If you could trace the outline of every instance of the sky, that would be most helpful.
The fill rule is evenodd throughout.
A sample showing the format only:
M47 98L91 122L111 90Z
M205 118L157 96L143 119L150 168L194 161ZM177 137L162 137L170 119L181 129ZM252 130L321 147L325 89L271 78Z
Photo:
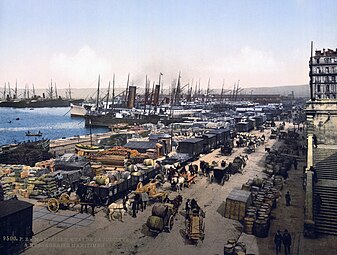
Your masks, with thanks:
M0 87L9 82L13 88L16 80L19 88L34 84L35 88L47 88L51 82L56 83L58 88L66 88L70 84L72 88L95 88L100 74L101 83L105 88L115 73L117 87L125 87L129 72L131 84L144 88L146 74L151 82L157 82L160 72L164 88L168 88L181 71L181 80L183 85L188 83L194 86L200 80L201 88L206 88L209 80L211 89L221 88L222 84L229 89L239 80L242 88L287 85L308 84L308 62L310 55L310 42L314 41L314 49L337 48L336 15L337 1L333 0L159 0L54 0L0 0Z

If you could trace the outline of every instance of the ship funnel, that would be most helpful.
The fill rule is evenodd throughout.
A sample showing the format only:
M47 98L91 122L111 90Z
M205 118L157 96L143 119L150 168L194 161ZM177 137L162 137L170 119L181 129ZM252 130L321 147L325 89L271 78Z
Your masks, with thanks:
M129 91L128 95L127 108L131 109L135 107L135 103L136 91L136 86L129 86Z

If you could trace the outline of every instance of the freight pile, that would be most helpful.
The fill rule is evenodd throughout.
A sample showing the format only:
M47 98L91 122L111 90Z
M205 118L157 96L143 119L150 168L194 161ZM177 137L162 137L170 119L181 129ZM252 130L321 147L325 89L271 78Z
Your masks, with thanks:
M289 177L287 172L291 169L293 158L287 155L281 154L280 152L276 151L270 151L270 152L266 157L265 164L265 168L264 172L270 176L274 174L283 176L285 178Z
M238 242L234 239L230 239L226 242L228 243L224 245L224 255L245 255L246 253L246 244L242 242Z
M36 195L38 192L33 191L36 185L41 185L41 181L39 179L42 175L49 172L49 170L45 168L36 167L32 167L24 165L10 165L0 164L0 182L2 183L5 193L5 197L9 198L13 196L18 194L27 197L31 194Z
M279 198L283 183L283 178L280 176L274 176L266 180L254 178L254 180L250 180L245 184L243 185L243 189L251 191L252 197L252 206L247 207L246 214L244 218L244 232L248 234L253 234L258 237L267 237L268 235L270 224L270 216L272 209L276 207L276 199Z

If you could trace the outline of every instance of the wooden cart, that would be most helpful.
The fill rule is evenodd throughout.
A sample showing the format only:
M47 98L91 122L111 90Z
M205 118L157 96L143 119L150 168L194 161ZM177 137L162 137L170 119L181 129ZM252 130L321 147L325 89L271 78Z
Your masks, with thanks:
M229 171L228 167L215 167L211 170L213 171L214 180L216 180L219 184L224 185L225 181L228 181L229 179ZM213 180L211 177L210 180L211 184L213 181Z
M188 216L185 221L185 232L187 239L196 244L197 244L199 239L203 241L205 236L205 229L204 214L201 210L193 209Z
M47 205L47 207L49 211L55 213L60 209L67 209L71 206L73 207L78 204L80 204L80 200L78 199L70 199L70 197L67 193L63 193L57 198L53 197L55 198L43 199L42 199L37 202L46 203Z

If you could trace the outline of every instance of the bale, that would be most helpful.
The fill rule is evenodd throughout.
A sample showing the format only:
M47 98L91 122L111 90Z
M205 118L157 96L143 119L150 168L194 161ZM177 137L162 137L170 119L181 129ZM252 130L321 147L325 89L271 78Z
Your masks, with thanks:
M143 163L145 166L154 166L154 160L150 159L145 159Z
M152 216L157 216L163 218L167 215L168 207L163 205L154 205L152 208Z
M160 232L163 231L164 225L163 218L156 216L149 216L146 224L151 230L160 231Z

